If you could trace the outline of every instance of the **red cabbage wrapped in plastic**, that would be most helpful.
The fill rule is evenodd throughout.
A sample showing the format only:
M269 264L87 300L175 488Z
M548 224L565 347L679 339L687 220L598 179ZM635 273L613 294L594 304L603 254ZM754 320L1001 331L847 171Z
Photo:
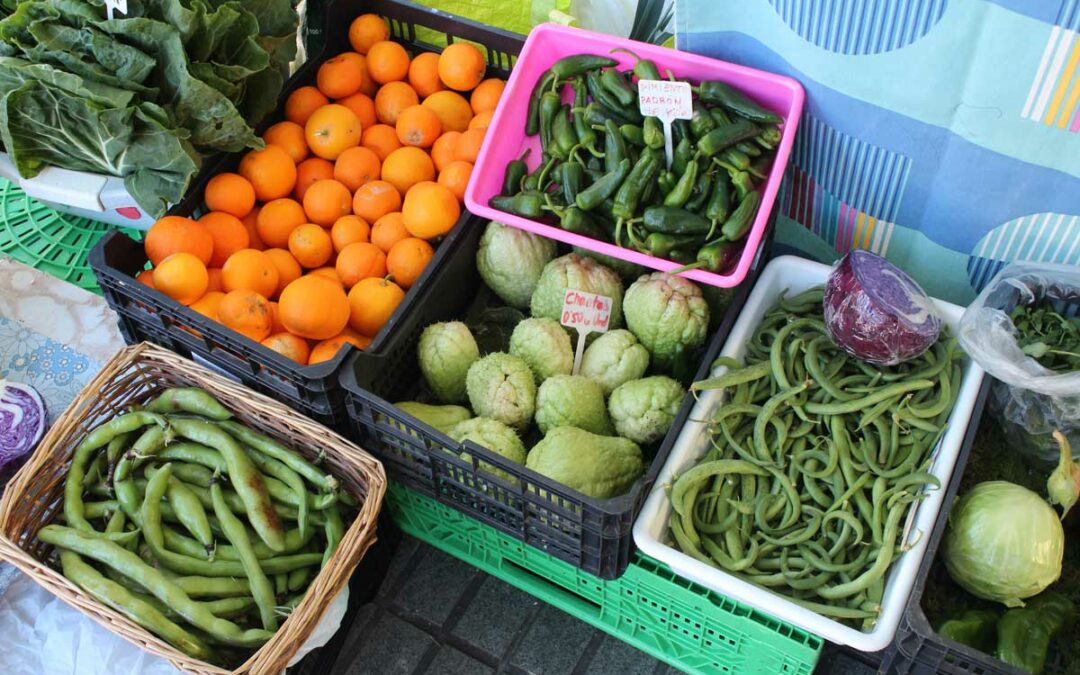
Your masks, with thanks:
M940 335L941 325L932 301L910 276L880 256L864 250L852 250L840 260L830 274L824 291L824 318L827 331L832 340L850 355L874 365L891 366L917 357L932 345Z
M35 390L26 385L6 380L0 380L0 469L10 462L27 454L35 447L42 437L46 424L46 412L44 404Z

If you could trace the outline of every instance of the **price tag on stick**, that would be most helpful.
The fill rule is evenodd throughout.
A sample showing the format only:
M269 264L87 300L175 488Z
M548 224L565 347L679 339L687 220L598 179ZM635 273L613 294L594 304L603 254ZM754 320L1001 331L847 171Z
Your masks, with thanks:
M105 6L108 20L112 20L113 18L114 11L118 12L122 14L127 14L127 0L105 0Z
M672 122L676 119L691 119L693 114L691 85L687 82L656 80L640 80L638 84L639 108L642 115L656 117L662 122L665 136L665 151L668 168L672 163L673 157Z
M612 297L571 289L566 289L561 318L561 325L578 330L578 337L572 374L578 374L585 346L587 334L594 332L604 332L608 331L612 304Z

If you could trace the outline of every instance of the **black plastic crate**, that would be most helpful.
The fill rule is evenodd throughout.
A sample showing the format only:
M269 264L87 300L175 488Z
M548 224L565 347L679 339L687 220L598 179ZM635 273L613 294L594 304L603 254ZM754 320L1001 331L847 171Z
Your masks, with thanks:
M116 231L103 238L88 256L106 300L118 315L121 332L128 343L151 341L187 357L203 361L258 391L280 398L298 411L330 427L342 429L347 419L338 373L355 349L348 344L331 360L312 366L302 366L137 282L133 276L146 267L147 260L141 244ZM388 19L392 38L416 53L438 50L417 34L443 34L448 40L467 39L486 49L490 76L506 77L524 40L522 36L399 0L335 0L324 7L326 41L321 52L311 57L284 86L276 109L256 128L259 133L280 119L285 99L296 88L314 83L319 64L337 54L350 48L346 32L353 18L363 13L376 13ZM469 214L464 212L458 223L436 248L435 255L396 311L365 352L376 354L392 350L403 317L413 310L431 280L454 252ZM196 216L202 211L204 186L217 173L234 170L244 153L238 153L210 160L182 201L169 211L173 215Z
M389 476L402 484L431 497L600 578L619 578L633 557L632 525L695 402L688 394L667 436L656 447L643 449L651 461L645 473L625 495L605 500L590 498L469 441L461 444L400 410L390 402L414 399L424 382L414 353L421 331L433 322L463 319L488 292L475 268L475 253L485 222L477 220L464 227L460 252L444 266L439 283L431 285L419 311L406 316L393 350L378 358L361 352L340 373L351 423L348 433L383 462ZM714 331L703 350L693 379L705 378L744 303L760 267L756 264L747 280L734 291L725 313L713 321ZM478 468L484 461L514 477L513 483ZM462 460L461 453L469 453L472 460Z

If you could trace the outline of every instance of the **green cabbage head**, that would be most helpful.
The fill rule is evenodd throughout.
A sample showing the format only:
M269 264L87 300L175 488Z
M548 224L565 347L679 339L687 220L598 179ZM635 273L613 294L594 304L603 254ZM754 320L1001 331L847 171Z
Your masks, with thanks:
M1023 600L1041 592L1061 576L1064 548L1064 532L1057 514L1041 496L1021 486L1003 481L981 482L956 501L949 515L943 550L944 562L951 577L961 586L977 597L1002 603L1010 607L1023 606Z
M521 309L528 308L533 293L545 265L555 257L556 251L555 242L520 229L511 227L493 221L488 224L480 240L476 258L478 271L485 284L508 305Z
M470 330L464 323L455 321L431 324L425 328L419 340L417 351L419 366L426 380L436 397L444 403L460 403L466 400L466 374L472 364L480 358L479 348Z
M621 279L617 273L592 259L572 253L553 260L545 266L531 298L531 312L534 317L546 317L560 322L566 289L572 289L607 296L612 299L612 307L609 321L609 328L618 328L623 326L623 287Z
M661 272L642 276L627 289L624 300L624 309L628 328L649 351L654 368L664 372L671 372L680 353L688 352L701 346L705 341L709 320L709 310L700 290L694 283L680 277Z
M532 419L535 410L536 388L533 373L522 359L505 353L497 352L483 357L475 362L468 370L466 378L467 395L472 409L478 416L491 418L518 429L524 429Z

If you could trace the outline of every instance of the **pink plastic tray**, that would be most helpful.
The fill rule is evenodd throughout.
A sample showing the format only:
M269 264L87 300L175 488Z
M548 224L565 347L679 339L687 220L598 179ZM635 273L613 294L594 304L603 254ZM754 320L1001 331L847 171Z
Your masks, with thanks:
M555 24L540 24L530 32L491 121L465 194L466 207L475 214L569 244L651 268L665 271L679 268L680 264L572 233L559 228L494 209L488 205L490 199L500 193L506 165L528 148L533 148L529 158L530 170L540 163L539 136L527 137L524 132L528 103L534 84L556 60L572 54L589 53L608 55L618 60L620 70L631 69L635 60L624 52L609 53L616 47L626 48L656 63L662 73L669 68L676 77L696 82L706 79L720 80L733 85L762 105L784 117L781 141L762 193L762 203L735 267L728 274L716 274L699 270L685 271L682 276L713 286L733 287L744 279L765 233L768 221L789 156L804 100L803 86L791 78L654 45Z

